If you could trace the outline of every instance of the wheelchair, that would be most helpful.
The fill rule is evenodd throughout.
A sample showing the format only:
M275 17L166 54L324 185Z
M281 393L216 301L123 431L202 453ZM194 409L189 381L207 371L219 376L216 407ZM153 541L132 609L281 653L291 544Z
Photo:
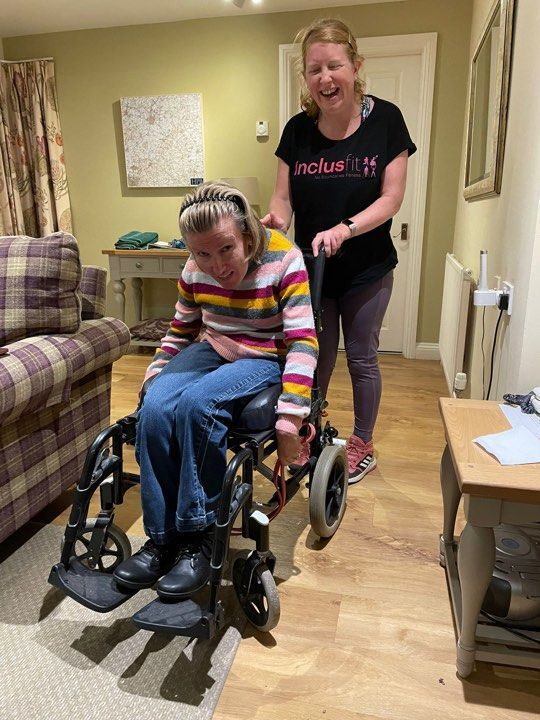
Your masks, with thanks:
M166 601L158 597L137 612L132 619L136 626L151 631L204 639L212 638L225 624L224 606L220 596L226 568L231 534L237 533L254 542L255 547L247 557L237 557L232 568L232 583L242 609L250 623L260 631L270 631L278 624L280 612L279 596L273 576L276 560L270 549L269 524L298 490L303 479L308 478L310 525L315 534L322 538L329 538L336 532L344 514L348 484L348 465L344 447L333 442L339 433L324 418L326 403L317 386L317 372L315 372L310 413L303 427L309 429L310 455L308 461L287 477L278 462L273 469L264 461L277 449L275 426L275 408L282 385L273 386L243 401L239 406L228 434L228 448L233 454L226 468L215 526L209 578L202 603L189 599ZM122 503L126 489L139 482L139 476L123 470L123 445L135 443L137 419L136 412L122 418L101 432L88 450L63 540L60 561L51 568L48 582L82 605L101 613L115 609L138 592L117 584L113 577L114 568L131 555L131 545L126 535L114 522L115 507ZM311 280L311 294L317 332L321 331L321 293L325 256L322 250L317 257L305 260ZM256 502L253 495L254 470L271 480L274 493L267 502ZM97 517L88 519L90 499L99 487L101 508ZM233 528L240 515L240 528Z

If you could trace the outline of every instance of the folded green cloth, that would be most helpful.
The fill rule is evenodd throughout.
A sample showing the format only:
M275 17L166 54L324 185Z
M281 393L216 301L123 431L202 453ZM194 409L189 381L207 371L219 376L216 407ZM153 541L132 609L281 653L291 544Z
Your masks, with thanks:
M158 234L154 232L142 232L135 230L133 230L119 237L115 245L115 249L141 249L146 247L150 243L156 242L158 238Z
M126 240L134 239L141 234L141 231L135 230L133 230L119 237L119 241Z

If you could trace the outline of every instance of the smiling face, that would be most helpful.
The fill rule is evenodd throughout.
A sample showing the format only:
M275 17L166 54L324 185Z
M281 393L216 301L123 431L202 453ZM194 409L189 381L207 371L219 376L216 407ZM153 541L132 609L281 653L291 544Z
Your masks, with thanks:
M352 113L356 107L354 84L356 73L360 66L359 61L356 65L351 62L344 45L332 43L313 43L306 48L304 77L309 91L313 99L323 114Z
M246 255L244 238L236 222L230 216L221 220L210 231L189 234L185 238L186 243L196 263L202 272L207 273L226 289L234 289L239 286L247 273L249 261Z

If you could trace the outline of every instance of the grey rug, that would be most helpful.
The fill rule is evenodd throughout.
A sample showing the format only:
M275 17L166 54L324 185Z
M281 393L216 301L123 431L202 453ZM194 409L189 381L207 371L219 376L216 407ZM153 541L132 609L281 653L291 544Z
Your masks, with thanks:
M53 717L57 720L72 720L83 717L92 720L206 720L211 718L238 646L244 621L235 599L232 587L224 588L223 598L231 623L212 640L204 641L155 634L137 629L130 619L137 610L156 597L152 590L142 591L111 613L99 614L85 608L46 583L50 567L58 561L62 529L46 525L0 565L0 720L39 720ZM131 538L135 550L144 540Z

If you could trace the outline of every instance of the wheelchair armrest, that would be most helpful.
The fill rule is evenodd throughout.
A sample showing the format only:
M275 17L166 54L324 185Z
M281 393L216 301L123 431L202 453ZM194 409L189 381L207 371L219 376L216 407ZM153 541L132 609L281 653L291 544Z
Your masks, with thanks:
M275 410L278 399L282 391L282 386L279 384L267 388L251 398L241 409L240 413L233 421L234 431L240 433L248 431L253 432L261 432L273 428L275 421Z

